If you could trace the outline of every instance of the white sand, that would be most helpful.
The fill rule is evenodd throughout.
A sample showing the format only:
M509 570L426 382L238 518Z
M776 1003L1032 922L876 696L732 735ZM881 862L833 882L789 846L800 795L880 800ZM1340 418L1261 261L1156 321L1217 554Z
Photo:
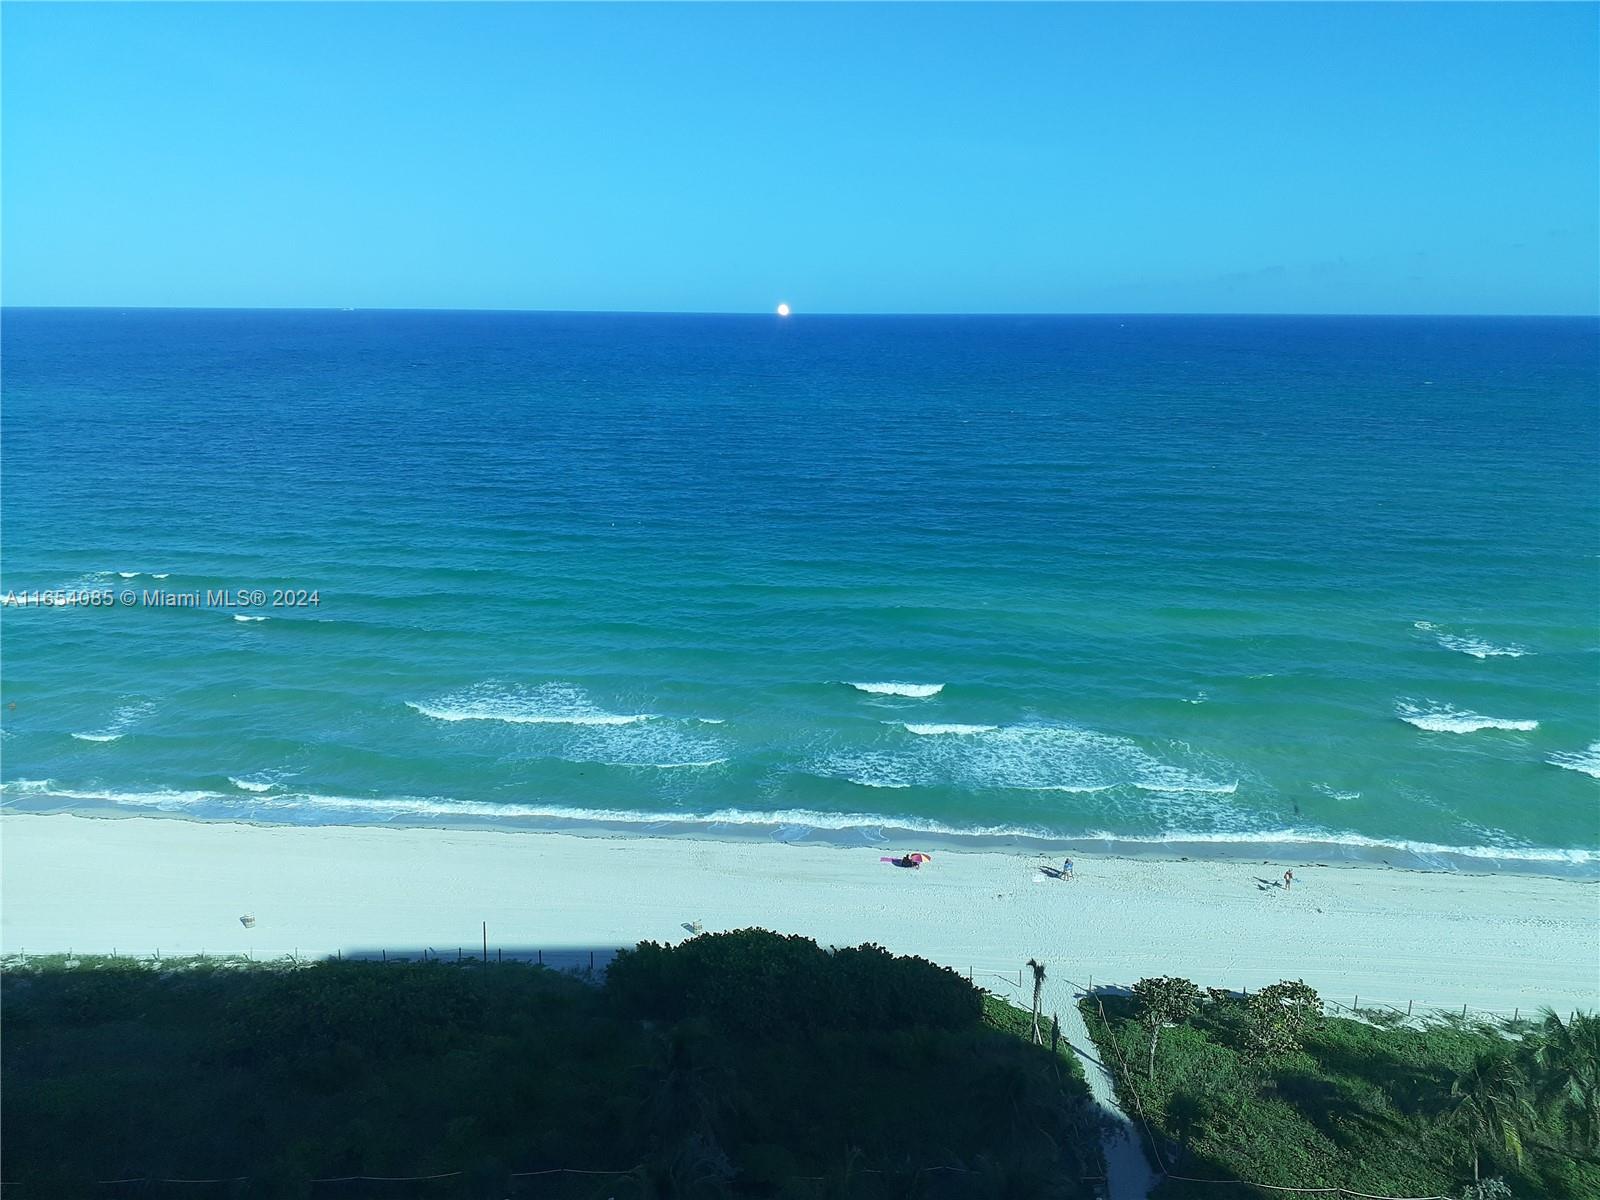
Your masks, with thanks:
M714 930L756 925L811 936L827 946L871 942L976 972L990 986L1034 956L1049 964L1054 981L1130 982L1148 974L1182 974L1206 986L1255 987L1283 978L1303 978L1333 1000L1529 1011L1540 1004L1592 1008L1600 1001L1600 884L1524 875L1461 875L1297 864L1293 891L1257 882L1280 878L1285 863L1149 861L1078 856L1075 882L1046 879L1034 854L940 851L930 866L911 872L879 863L879 851L773 844L426 829L265 827L156 818L102 819L10 813L0 819L0 947L6 952L232 953L321 955L430 947L448 956L480 946L480 921L487 921L491 948L603 948L686 937L686 921Z

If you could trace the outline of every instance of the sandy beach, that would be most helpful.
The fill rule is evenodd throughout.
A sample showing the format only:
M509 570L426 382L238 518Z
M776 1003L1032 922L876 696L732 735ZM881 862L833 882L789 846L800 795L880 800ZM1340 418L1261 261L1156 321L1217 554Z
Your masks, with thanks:
M1180 974L1208 986L1253 988L1282 978L1302 978L1336 1000L1512 1012L1542 1005L1594 1007L1600 995L1600 884L1527 875L1466 875L1286 862L1164 861L1079 857L1073 882L1046 877L1038 854L940 851L930 865L914 872L882 864L879 851L775 844L402 828L274 827L154 818L109 819L11 813L0 820L0 945L7 952L303 955L479 951L485 921L491 951L585 951L688 936L688 923L712 930L758 925L839 945L872 942L986 976L986 983L1037 956L1059 981L1128 983L1144 975ZM1287 865L1296 871L1292 891L1277 885Z

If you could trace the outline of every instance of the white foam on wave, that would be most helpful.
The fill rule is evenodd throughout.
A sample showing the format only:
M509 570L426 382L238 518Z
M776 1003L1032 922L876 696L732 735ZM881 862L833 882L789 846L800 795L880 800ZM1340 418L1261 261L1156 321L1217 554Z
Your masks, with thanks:
M406 702L408 708L433 719L447 722L490 721L514 724L600 726L628 725L653 720L654 714L613 714L596 707L581 688L565 683L544 684L530 690L488 683L446 696L433 703Z
M450 722L482 720L499 721L516 724L557 724L602 726L631 724L653 719L652 715L517 713L490 712L434 707L407 702L407 707L433 719Z
M1173 832L1156 835L1122 835L1098 830L1083 836L1088 839L1137 844L1172 844L1177 843L1239 845L1283 844L1358 848L1366 850L1387 850L1427 857L1448 856L1475 859L1583 865L1600 864L1600 851L1581 848L1555 848L1501 845L1448 845L1400 839L1387 840L1358 834L1310 829L1290 829L1277 831L1223 832Z
M717 766L727 759L731 744L720 735L699 729L703 725L721 725L721 719L674 719L646 713L628 714L609 712L595 704L583 689L568 683L548 683L532 689L490 682L458 692L426 705L407 701L409 708L433 719L451 723L481 721L526 729L520 751L567 762L625 767L669 769Z
M1313 785L1316 791L1333 799L1343 801L1353 801L1361 798L1361 792L1353 790L1340 790L1326 784L1320 784Z
M1133 786L1142 791L1171 795L1192 794L1217 795L1232 795L1237 793L1238 780L1225 784L1198 782L1187 782L1182 776L1171 781L1135 781Z
M990 725L947 723L943 724L927 724L903 723L902 727L908 732L921 736L933 736L950 735L963 736L993 732L998 726Z
M269 620L267 616L232 613L232 619L237 622L259 622Z
M553 820L610 825L717 827L722 826L850 831L854 830L915 832L959 838L1018 837L1061 841L1161 845L1275 845L1342 848L1403 853L1432 858L1445 856L1488 861L1511 861L1583 866L1600 865L1600 850L1506 845L1457 846L1397 839L1390 840L1314 828L1226 832L1174 830L1155 835L1122 835L1098 830L1070 836L1035 825L957 825L914 816L800 809L762 810L725 809L696 813L587 808L548 804L470 801L436 797L355 798L303 792L278 794L249 800L252 807L350 814L359 817L452 817L492 820ZM207 792L170 790L123 792L58 788L53 781L22 779L0 784L0 795L12 793L61 800L88 800L165 810L190 809L210 803L236 807L243 798Z
M1551 765L1579 772L1600 780L1600 741L1594 741L1584 751L1552 753L1545 761Z
M1494 657L1522 657L1532 652L1520 645L1498 645L1473 635L1453 634L1430 622L1417 620L1413 626L1418 630L1432 635L1441 647L1483 660Z
M229 782L238 789L254 794L261 794L269 792L295 777L298 771L287 768L276 768L256 771L245 775L229 777Z
M130 579L139 577L142 572L130 572L118 571L117 574L121 579Z
M598 708L583 689L568 683L542 683L536 688L517 688L496 683L482 683L425 705L406 700L406 707L441 722L505 722L511 725L633 725L655 719L649 712L618 714Z
M945 684L921 684L898 682L851 682L847 685L863 693L921 699L930 698L940 693L944 688Z
M166 579L170 577L170 572L163 572L161 573L153 573L151 578L158 579Z
M114 712L112 717L103 729L91 732L72 732L71 737L77 740L95 743L107 743L117 741L134 725L153 710L154 706L151 702L141 700L122 704Z
M1024 787L1017 790L1066 793L1073 794L1093 794L1112 790L1116 785L1107 784L1099 785L1044 785Z
M1420 729L1431 732L1469 733L1487 730L1499 730L1529 732L1538 728L1538 720L1499 718L1486 716L1446 705L1430 704L1425 706L1403 701L1397 705L1396 714L1399 719Z
M118 805L173 810L193 807L211 801L219 801L227 799L216 792L157 789L149 791L122 791L91 789L74 789L58 787L52 780L22 780L8 781L0 787L0 794L15 792L20 794L58 800L82 800L109 803Z
M1167 796L1190 794L1232 795L1239 781L1214 778L1210 765L1191 752L1182 752L1185 764L1160 758L1131 739L1063 724L1025 724L985 728L972 727L958 736L920 736L898 752L870 751L835 754L807 765L810 772L826 778L842 778L861 785L885 787L955 787L975 791L998 789L1094 793L1121 787Z

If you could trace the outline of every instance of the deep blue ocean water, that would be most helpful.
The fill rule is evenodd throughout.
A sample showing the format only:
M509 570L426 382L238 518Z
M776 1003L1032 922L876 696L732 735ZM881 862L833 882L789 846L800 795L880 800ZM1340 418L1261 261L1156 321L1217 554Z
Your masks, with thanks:
M3 797L10 808L145 811L303 823L679 822L716 833L904 840L896 831L1210 843L1243 854L1285 841L1414 862L1600 863L1600 324L1593 320L1182 317L886 318L443 313L7 310L1 330L4 591L84 591L116 602L3 609ZM269 604L154 603L218 589L264 590ZM316 606L272 606L276 590L315 592Z

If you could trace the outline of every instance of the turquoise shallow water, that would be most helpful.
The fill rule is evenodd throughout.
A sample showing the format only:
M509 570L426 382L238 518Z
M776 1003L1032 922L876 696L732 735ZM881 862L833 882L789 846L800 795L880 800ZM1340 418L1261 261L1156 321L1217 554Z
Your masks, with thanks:
M153 811L288 822L659 822L759 836L879 839L885 827L973 835L1200 843L1243 854L1283 841L1429 864L1482 860L1592 870L1600 860L1600 488L1599 324L1592 320L1261 318L797 318L332 312L6 311L4 326L4 590L78 590L113 602L4 609L3 801L12 808ZM205 602L207 590L260 588L269 604ZM272 606L282 590L316 592L316 606ZM157 607L154 592L202 600Z

